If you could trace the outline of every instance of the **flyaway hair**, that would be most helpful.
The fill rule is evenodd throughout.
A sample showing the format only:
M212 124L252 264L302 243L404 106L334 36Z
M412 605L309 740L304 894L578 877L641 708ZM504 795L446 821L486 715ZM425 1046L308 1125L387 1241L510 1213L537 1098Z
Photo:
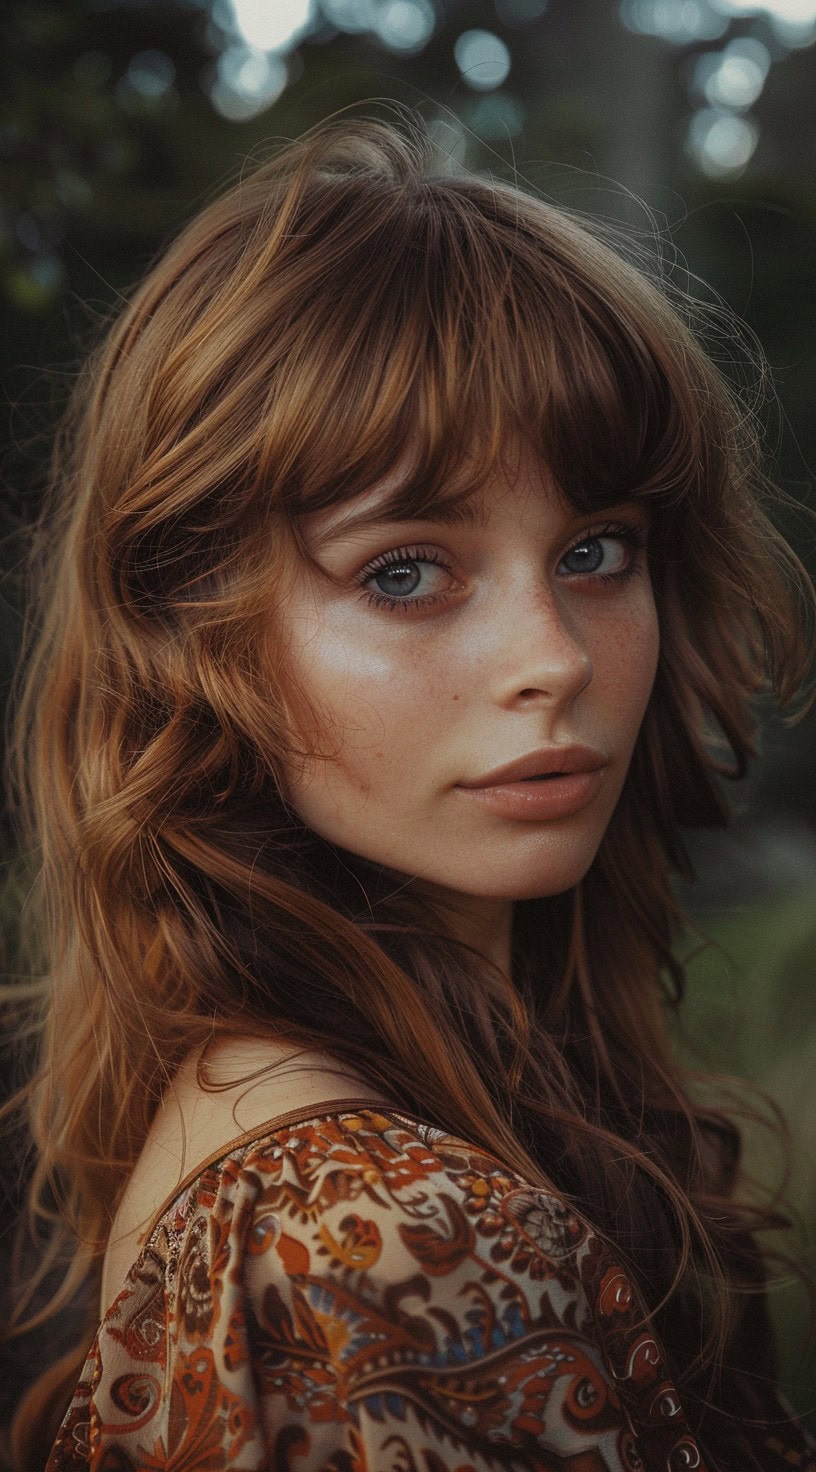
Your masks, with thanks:
M672 1057L666 1015L683 997L684 970L674 948L684 920L671 874L691 874L682 828L728 823L724 779L743 777L755 752L760 697L790 709L812 676L814 586L774 522L755 415L703 346L704 316L644 249L515 185L449 167L417 116L400 110L395 120L335 118L282 145L186 226L113 319L78 380L53 456L50 491L31 538L29 637L20 662L10 780L22 845L37 869L26 921L39 946L36 1069L14 1103L35 1142L31 1219L48 1228L41 1269L20 1299L19 1324L45 1321L98 1268L113 1215L167 1082L188 1051L221 1034L269 1035L326 1050L431 1122L489 1150L535 1185L555 1187L617 1248L640 1287L711 1469L759 1466L741 1439L758 1379L775 1377L756 1230L787 1225L775 1202L753 1199L741 1175L739 1126ZM290 580L311 557L300 526L306 513L342 503L401 466L394 515L457 514L522 448L545 466L577 514L633 498L651 506L650 567L662 639L657 676L620 800L589 872L571 891L517 903L511 979L449 933L404 877L337 847L305 828L284 797L283 767L333 740L317 712L293 719L294 671L278 629ZM62 1410L94 1328L89 1324L71 1362L34 1388L16 1429L20 1464ZM42 1285L60 1263L65 1285L43 1306Z

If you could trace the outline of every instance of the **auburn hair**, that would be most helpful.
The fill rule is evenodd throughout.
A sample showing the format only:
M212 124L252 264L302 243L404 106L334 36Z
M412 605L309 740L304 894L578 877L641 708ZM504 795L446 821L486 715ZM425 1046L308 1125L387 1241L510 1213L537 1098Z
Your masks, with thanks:
M48 1224L47 1243L17 1305L18 1329L43 1322L98 1272L110 1222L168 1080L190 1050L221 1034L269 1035L323 1050L430 1121L487 1149L533 1184L561 1192L616 1249L638 1286L710 1465L757 1466L741 1438L759 1378L776 1374L763 1318L766 1265L752 1234L789 1221L743 1177L736 1113L674 1059L668 1022L685 989L677 941L687 921L672 886L672 872L694 877L681 828L725 826L730 814L721 779L742 778L756 752L759 699L790 708L811 675L814 588L804 567L767 512L778 492L763 467L757 400L725 377L706 341L723 337L730 315L679 290L659 254L628 232L547 202L536 190L451 166L416 113L396 105L394 118L335 116L279 147L188 223L117 314L80 374L55 447L49 493L31 536L29 628L17 685L10 785L23 848L37 859L26 924L42 941L32 1019L38 1058L14 1102L36 1147L29 1213ZM312 561L299 521L376 483L408 454L414 471L392 498L404 518L432 515L473 495L494 476L514 443L537 455L578 515L633 497L651 506L650 565L661 638L657 675L617 808L586 876L569 891L516 902L510 978L449 932L400 875L308 831L285 798L284 765L310 751L290 714L294 672L275 633L289 580ZM16 1438L21 1465L48 1408L61 1415L92 1330L73 1355L34 1386ZM37 1308L37 1296L61 1262L63 1285Z

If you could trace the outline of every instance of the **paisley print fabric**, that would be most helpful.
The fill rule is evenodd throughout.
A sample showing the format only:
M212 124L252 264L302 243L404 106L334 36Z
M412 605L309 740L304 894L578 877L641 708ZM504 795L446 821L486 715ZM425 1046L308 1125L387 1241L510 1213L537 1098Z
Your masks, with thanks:
M590 1228L553 1194L530 1186L481 1150L391 1110L366 1108L320 1115L265 1134L206 1167L159 1220L98 1330L45 1470L116 1472L234 1468L259 1472L701 1472L706 1466L631 1283ZM757 1448L757 1467L816 1469L812 1443L782 1412L782 1431Z

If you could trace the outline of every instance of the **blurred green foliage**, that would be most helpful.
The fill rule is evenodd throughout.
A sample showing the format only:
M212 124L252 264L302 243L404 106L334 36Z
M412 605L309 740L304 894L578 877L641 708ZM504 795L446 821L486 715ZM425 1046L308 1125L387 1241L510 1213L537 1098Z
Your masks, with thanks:
M714 943L699 949L700 939L691 929L678 946L679 954L692 957L687 964L688 991L675 1035L678 1054L689 1067L745 1078L758 1086L783 1112L791 1129L790 1181L783 1200L790 1205L794 1228L783 1244L778 1233L765 1234L767 1247L783 1246L816 1277L816 935L816 885L808 884L789 892L714 913L695 915L695 925ZM806 1294L797 1281L783 1275L768 1295L778 1339L784 1387L800 1414L808 1414L808 1424L816 1431L816 1344L808 1344L808 1304ZM773 1128L774 1113L766 1108L762 1112L772 1129L743 1120L746 1170L774 1190L784 1183L784 1160ZM748 1106L756 1102L740 1092L741 1101Z

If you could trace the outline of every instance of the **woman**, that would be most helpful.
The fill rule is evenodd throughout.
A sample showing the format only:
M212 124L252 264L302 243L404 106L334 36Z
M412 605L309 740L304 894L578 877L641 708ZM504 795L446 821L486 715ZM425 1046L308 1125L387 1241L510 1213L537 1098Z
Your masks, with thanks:
M88 1321L74 1351L33 1386L16 1419L18 1465L68 1467L349 1469L816 1467L816 1449L777 1392L755 1229L787 1224L746 1194L736 1125L683 1077L667 1043L666 1010L683 991L671 870L689 871L679 827L728 821L718 777L743 775L754 748L757 691L790 705L811 669L802 609L815 590L760 503L767 488L750 419L684 321L684 299L563 211L508 185L439 170L419 121L330 121L285 147L187 226L118 317L75 392L34 563L40 626L19 705L17 779L28 842L41 845L47 1005L39 1068L26 1093L37 1154L33 1207L55 1193L71 1266L64 1295L90 1282Z

